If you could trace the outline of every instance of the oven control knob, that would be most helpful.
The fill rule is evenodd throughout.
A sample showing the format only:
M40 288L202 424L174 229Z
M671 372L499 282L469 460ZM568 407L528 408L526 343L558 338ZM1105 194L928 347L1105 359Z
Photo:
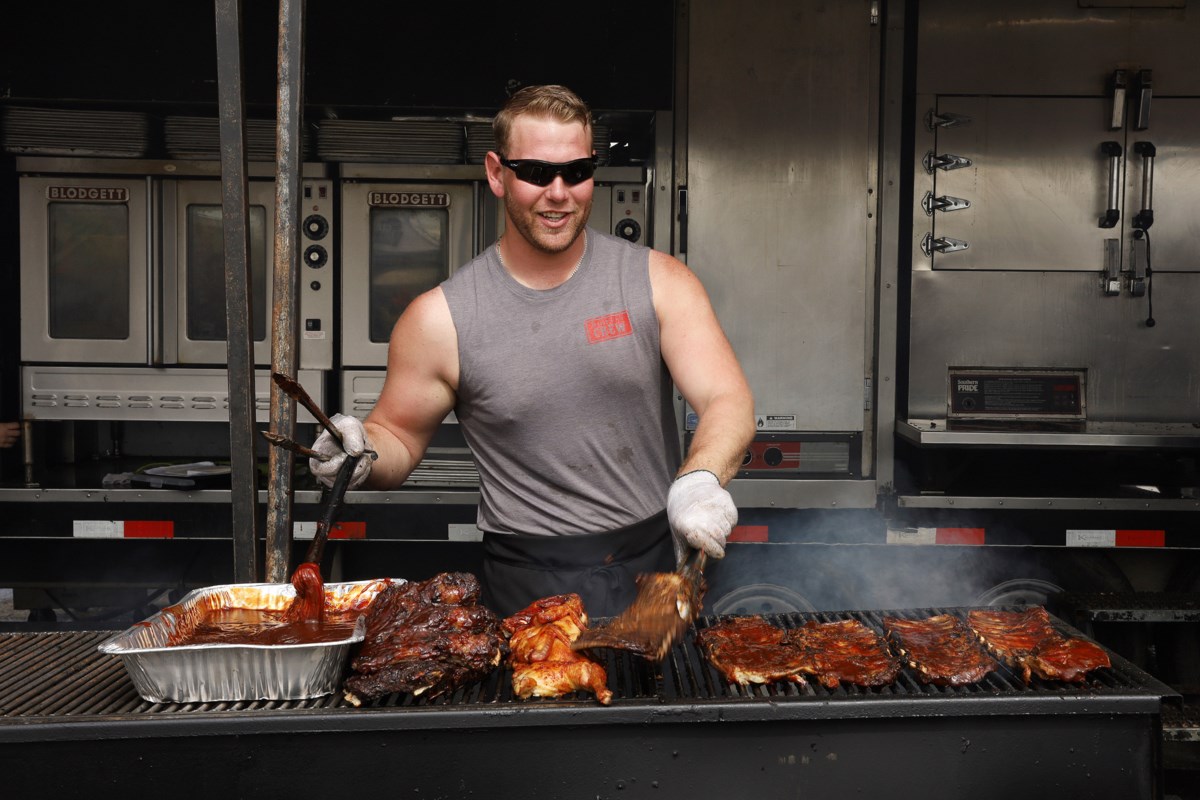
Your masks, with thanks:
M615 235L632 242L636 242L640 239L641 233L641 227L636 220L628 219L624 219L617 224L615 228Z
M304 250L304 263L311 268L318 268L322 267L327 263L328 257L326 249L320 245L311 245Z
M764 452L764 460L767 465L773 467L777 467L783 462L783 455L781 450L776 447L769 447Z
M303 229L306 236L311 240L318 241L324 238L329 233L329 223L324 217L318 214L314 214L307 217L303 222Z

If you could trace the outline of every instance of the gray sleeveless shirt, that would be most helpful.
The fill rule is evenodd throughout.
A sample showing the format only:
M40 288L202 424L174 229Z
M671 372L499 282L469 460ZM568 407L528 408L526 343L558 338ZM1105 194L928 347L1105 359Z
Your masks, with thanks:
M479 528L491 532L554 535L604 532L645 519L664 510L668 487L680 463L670 376L661 357L658 320L652 304L648 249L588 228L586 253L575 274L559 287L535 291L516 282L500 264L494 244L441 285L457 332L460 372L456 414L480 471Z

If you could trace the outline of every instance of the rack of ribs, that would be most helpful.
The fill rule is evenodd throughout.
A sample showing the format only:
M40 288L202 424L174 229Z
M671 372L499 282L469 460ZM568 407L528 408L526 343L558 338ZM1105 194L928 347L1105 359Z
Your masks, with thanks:
M805 681L801 673L806 662L806 655L797 648L784 644L785 631L769 623L760 616L733 617L701 629L696 636L697 644L708 660L728 681L742 685L772 683L778 681L789 681L804 685Z
M587 616L579 596L573 593L542 598L501 622L502 631L509 636L508 645L513 676L513 691L518 698L541 697L557 697L581 690L592 691L601 704L608 705L614 693L607 688L607 674L601 665L572 649L572 643L587 627Z
M804 671L815 676L825 688L835 688L842 682L863 686L880 686L892 683L901 668L899 660L892 654L885 641L873 630L858 620L850 619L825 623L810 621L800 627L787 631L784 642L799 648L806 656Z
M885 685L894 679L901 666L877 633L854 619L825 623L811 621L798 628L785 630L772 625L758 616L733 618L701 630L697 636L698 643L708 659L729 681L741 684L787 681L804 683L804 674L813 675L824 687L833 688L844 682L865 686Z
M424 582L392 583L377 596L367 612L365 639L351 662L353 674L344 681L344 696L356 707L366 700L397 692L406 692L433 697L483 678L502 662L505 647L499 621L493 612L478 603L480 592L477 578L467 573L442 573Z
M967 615L968 625L989 651L1007 665L1020 671L1025 682L1030 683L1031 674L1043 679L1073 682L1082 682L1090 670L1112 666L1108 655L1102 648L1084 639L1065 636L1055 629L1048 613L1043 606L1035 606L1022 611L1011 612L980 609L970 610Z
M959 686L979 682L989 673L996 669L997 664L982 651L967 626L957 617L946 614L915 620L884 616L882 621L888 640L916 671L922 682L942 686Z

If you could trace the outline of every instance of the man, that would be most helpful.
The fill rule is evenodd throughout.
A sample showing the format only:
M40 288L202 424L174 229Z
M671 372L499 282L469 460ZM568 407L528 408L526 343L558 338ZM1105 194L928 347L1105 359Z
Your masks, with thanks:
M734 475L754 431L752 393L699 281L685 265L669 256L587 228L594 186L591 118L586 104L563 86L539 86L519 90L493 120L497 151L486 154L486 169L490 190L504 202L506 232L497 242L440 286L416 298L397 321L390 339L386 383L364 426L348 416L335 420L351 453L374 448L378 460L362 459L353 483L381 489L398 487L417 465L440 422L454 409L481 475L478 526L484 533L484 601L499 614L511 614L538 597L578 591L592 616L610 616L624 609L636 595L635 575L675 568L672 536L719 559L738 514L724 485ZM699 425L682 466L672 400L672 381L699 416ZM340 466L339 449L326 432L313 447L336 457L326 463L310 460L312 472L329 485Z

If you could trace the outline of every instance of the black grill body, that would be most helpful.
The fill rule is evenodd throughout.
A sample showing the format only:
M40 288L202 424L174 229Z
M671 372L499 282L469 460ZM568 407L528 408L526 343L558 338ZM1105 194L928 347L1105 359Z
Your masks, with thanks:
M657 665L614 651L605 654L614 703L604 708L585 693L555 700L513 699L510 671L500 669L480 683L432 700L394 694L356 710L336 695L314 700L151 705L138 697L120 661L95 649L111 632L0 633L0 768L11 796L96 797L98 789L180 797L307 797L384 792L398 797L687 798L861 797L984 798L1043 797L1160 798L1162 704L1174 691L1113 653L1113 668L1097 670L1081 685L1035 680L1029 685L1003 666L978 685L954 688L924 685L908 667L889 687L825 689L816 683L741 687L729 684L703 659L690 636ZM768 617L782 627L854 617L880 632L882 616L965 615L965 609L790 614Z

